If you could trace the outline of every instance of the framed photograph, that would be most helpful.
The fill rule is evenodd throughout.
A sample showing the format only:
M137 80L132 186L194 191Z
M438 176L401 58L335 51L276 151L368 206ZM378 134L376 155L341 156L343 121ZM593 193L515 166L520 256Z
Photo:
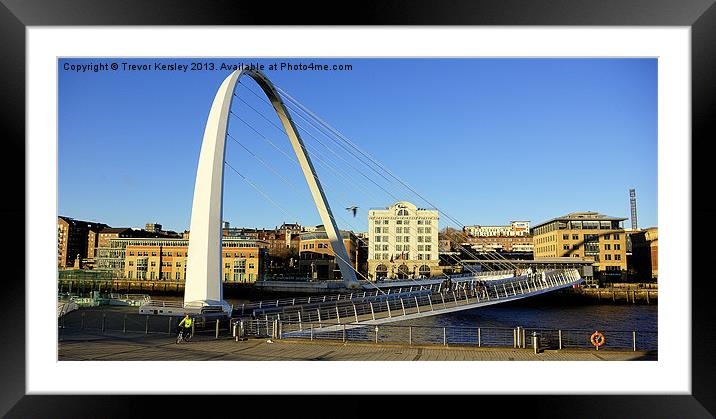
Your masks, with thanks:
M293 7L265 20L255 5L216 5L201 11L193 4L66 4L5 1L0 9L6 64L1 66L8 151L4 171L12 190L4 213L24 225L24 261L12 261L13 270L2 295L5 319L0 412L11 417L44 416L128 415L142 402L148 411L178 412L182 395L203 395L202 403L224 403L222 396L270 395L279 412L285 396L352 395L466 395L515 406L522 402L538 415L572 411L581 416L712 417L715 410L708 293L698 288L695 251L706 244L702 235L691 235L691 222L711 214L692 182L706 178L708 133L715 83L712 69L716 14L711 1L666 5L643 2L506 5L495 2L460 2L450 9L417 4L398 16L392 4L364 5L352 16L317 20L307 10ZM658 296L643 284L601 292L599 286L630 281L632 249L652 245L648 279L656 278L656 227L662 235ZM564 294L586 283L579 298L626 298L625 305L593 312L552 302L542 307L498 304ZM349 289L349 303L325 306L295 295L296 287L334 287ZM277 296L273 308L266 299L243 298L258 287ZM321 340L321 334L336 345L305 348L301 340ZM77 305L123 305L133 307L74 311ZM510 223L496 234L479 217ZM240 307L254 318L215 314ZM176 396L152 406L142 395ZM192 336L194 346L177 344L175 334ZM83 245L70 246L81 222ZM449 312L452 324L432 320ZM335 399L337 404L372 401ZM289 18L312 26L290 26ZM463 353L445 347L472 347ZM395 322L401 315L415 323Z

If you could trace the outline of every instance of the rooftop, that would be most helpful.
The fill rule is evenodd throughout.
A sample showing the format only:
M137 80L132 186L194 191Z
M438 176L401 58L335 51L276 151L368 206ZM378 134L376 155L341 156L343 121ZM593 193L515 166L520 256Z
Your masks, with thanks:
M610 216L598 213L599 212L586 211L588 212L575 212L562 216L551 219L533 226L535 228L557 221L577 221L581 220L596 221L622 221L627 220L627 218Z

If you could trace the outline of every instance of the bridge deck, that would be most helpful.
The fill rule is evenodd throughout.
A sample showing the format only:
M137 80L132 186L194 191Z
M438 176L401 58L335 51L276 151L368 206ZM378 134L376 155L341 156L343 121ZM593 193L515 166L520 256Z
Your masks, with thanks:
M576 270L551 271L543 275L527 275L486 282L463 281L450 290L441 289L437 290L431 287L400 292L355 297L338 300L286 306L266 307L254 310L253 317L269 322L280 320L283 328L282 333L288 336L292 334L299 335L307 333L312 329L328 330L366 324L381 324L471 309L521 299L572 286L581 282L581 278ZM242 322L238 319L233 319L238 328L249 327L250 322ZM250 330L241 330L237 333L251 334Z

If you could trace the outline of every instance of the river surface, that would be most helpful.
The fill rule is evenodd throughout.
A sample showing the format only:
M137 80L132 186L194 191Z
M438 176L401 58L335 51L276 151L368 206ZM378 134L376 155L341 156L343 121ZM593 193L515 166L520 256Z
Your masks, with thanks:
M393 323L397 325L413 325L447 327L500 327L513 328L519 326L527 328L558 329L577 329L623 331L658 331L658 305L612 304L575 304L561 303L534 297L530 301L507 303L440 315ZM227 302L237 307L252 300L229 298ZM175 300L180 301L182 297L163 296L158 299Z

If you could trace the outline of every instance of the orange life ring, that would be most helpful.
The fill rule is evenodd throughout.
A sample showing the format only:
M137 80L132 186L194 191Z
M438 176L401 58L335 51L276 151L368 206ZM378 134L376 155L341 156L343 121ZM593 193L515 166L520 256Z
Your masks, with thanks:
M598 331L596 331L591 335L590 340L590 342L596 347L602 346L605 342L605 339L603 334Z

